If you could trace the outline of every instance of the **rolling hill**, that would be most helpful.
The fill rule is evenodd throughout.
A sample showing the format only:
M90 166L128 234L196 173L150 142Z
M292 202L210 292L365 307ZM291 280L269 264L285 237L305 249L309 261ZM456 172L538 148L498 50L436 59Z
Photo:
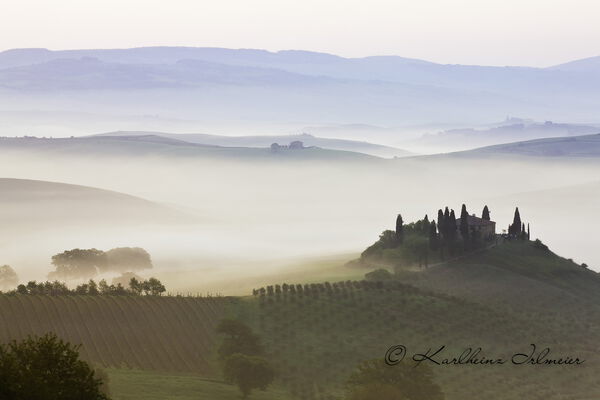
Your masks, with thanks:
M551 347L554 356L569 355L586 359L585 363L577 366L480 366L476 365L432 366L434 377L448 400L457 400L482 396L495 400L542 397L552 400L593 398L599 392L596 344L600 331L598 298L600 279L597 274L530 242L505 242L491 249L421 271L402 274L384 282L350 281L305 284L274 286L252 297L228 298L65 296L0 295L1 339L6 340L51 330L76 343L83 343L83 353L87 358L104 365L160 371L166 377L170 371L200 372L205 376L214 376L214 352L217 341L214 331L215 321L226 315L244 320L260 333L269 358L278 370L277 384L297 399L322 399L341 394L344 383L356 364L362 360L382 357L390 346L400 344L415 352L445 345L449 354L460 354L467 347L482 347L485 357L510 357L513 353L528 350L531 343ZM143 374L113 371L120 387L127 391L127 380L143 380ZM109 324L112 330L102 329Z
M600 127L596 126L561 123L555 123L548 121L539 124L533 121L514 119L510 119L498 125L490 127L454 129L442 131L435 134L426 134L419 138L405 142L406 146L426 149L430 152L438 151L442 152L468 150L492 145L555 137L579 136L593 134L600 132Z
M69 226L90 224L99 225L119 225L141 223L181 223L195 219L177 210L133 196L117 192L84 186L35 180L4 178L0 178L0 220L13 226L13 232L30 227L37 229L47 228L58 224L64 228Z
M0 338L1 342L52 332L73 343L82 345L81 354L85 359L103 366L164 371L180 371L200 373L210 376L215 374L214 353L217 339L214 327L223 316L229 302L228 298L166 298L119 296L46 296L24 295L0 295Z
M228 159L232 160L269 161L293 160L300 161L379 161L379 158L356 152L333 150L310 147L302 149L273 152L268 148L234 147L225 147L192 143L177 139L155 135L134 135L127 136L102 136L59 138L40 138L30 137L8 138L0 138L0 153L11 154L44 154L48 156L101 157L146 157L150 156L194 158L201 159Z
M456 153L454 155L475 156L488 156L497 155L520 156L546 157L557 158L565 157L582 158L596 158L600 156L600 133L590 135L575 136L551 138L546 138L502 144L484 147L472 150Z
M283 51L275 53L259 50L154 47L156 48L55 51L40 49L16 49L0 53L0 88L5 99L0 104L12 110L63 111L103 114L107 116L153 115L168 119L198 119L198 126L207 126L213 123L229 124L228 130L277 124L297 128L318 124L372 124L390 127L426 123L482 123L509 114L519 114L542 120L549 115L562 120L593 121L596 117L594 105L599 101L600 76L594 69L574 72L568 70L518 67L493 67L462 65L445 65L399 57L346 58L328 54L300 51Z
M287 145L294 141L301 141L307 147L317 147L325 149L356 152L381 157L401 157L413 154L402 149L360 141L316 137L307 133L296 135L262 136L227 136L204 134L178 134L158 132L142 132L120 131L94 135L95 136L139 136L143 137L158 136L203 145L226 147L235 147L268 148L274 143L282 145Z

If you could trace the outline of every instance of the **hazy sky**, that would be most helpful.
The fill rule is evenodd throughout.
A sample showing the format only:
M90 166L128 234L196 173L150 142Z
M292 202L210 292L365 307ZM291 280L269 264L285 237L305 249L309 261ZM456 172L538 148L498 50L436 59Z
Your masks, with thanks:
M594 0L298 0L3 0L0 12L0 50L22 47L44 47L54 49L83 48L116 48L157 45L211 46L236 48L299 49L329 52L345 56L398 55L446 63L547 66L579 58L600 55L600 1Z

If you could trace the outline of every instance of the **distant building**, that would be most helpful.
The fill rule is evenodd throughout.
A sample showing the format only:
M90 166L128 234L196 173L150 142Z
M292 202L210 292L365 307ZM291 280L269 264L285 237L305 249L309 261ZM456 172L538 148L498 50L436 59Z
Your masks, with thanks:
M480 218L474 215L469 215L467 218L467 222L469 229L469 233L479 232L481 238L486 239L492 238L495 234L496 222ZM456 222L459 233L460 233L460 228L461 220L459 217Z

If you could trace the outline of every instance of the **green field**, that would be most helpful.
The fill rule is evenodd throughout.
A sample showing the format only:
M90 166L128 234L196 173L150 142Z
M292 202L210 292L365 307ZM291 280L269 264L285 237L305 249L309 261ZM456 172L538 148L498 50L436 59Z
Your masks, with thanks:
M236 387L216 380L207 380L196 375L189 375L169 373L162 373L138 370L114 369L109 369L110 389L114 400L196 400L200 399L239 400L240 394ZM270 388L265 392L257 391L252 394L251 398L255 400L282 400L291 399L285 391L280 388Z
M235 317L247 323L261 336L267 356L278 372L274 389L253 393L255 399L276 399L326 400L343 397L345 381L359 362L382 357L390 346L402 343L413 353L445 345L448 356L459 355L466 347L482 347L484 356L509 358L515 352L527 351L531 343L550 347L556 356L576 356L586 359L585 364L577 366L433 366L434 378L449 400L482 398L496 400L529 399L563 400L596 399L600 391L600 358L597 354L597 343L600 338L600 276L531 242L515 241L420 271L405 271L386 282L351 280L316 283L309 275L295 282L293 291L289 281L243 297L214 298L107 296L60 296L0 295L0 341L51 331L74 343L81 343L84 358L109 368L110 386L115 399L239 399L237 388L221 382L216 355L219 338L215 332L216 323L223 317ZM341 278L348 273L331 269L321 275Z
M193 372L213 375L215 371L213 364L216 341L215 326L224 315L231 298L119 296L84 296L0 295L0 341L4 342L32 335L42 335L50 331L73 344L82 344L81 351L83 358L99 365L153 370Z

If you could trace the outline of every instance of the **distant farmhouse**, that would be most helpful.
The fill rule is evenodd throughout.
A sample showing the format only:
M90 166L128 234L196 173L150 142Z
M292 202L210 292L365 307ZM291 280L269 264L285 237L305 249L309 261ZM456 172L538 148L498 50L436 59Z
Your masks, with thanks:
M275 143L271 144L270 148L272 152L277 152L283 150L299 150L304 149L306 148L303 143L302 141L293 141L288 145L281 145L277 143Z
M496 233L496 222L486 219L477 217L474 213L471 215L466 215L465 217L469 231L470 233L474 233L479 234L481 238L488 239L493 238ZM456 222L459 234L460 234L461 218L458 218Z

